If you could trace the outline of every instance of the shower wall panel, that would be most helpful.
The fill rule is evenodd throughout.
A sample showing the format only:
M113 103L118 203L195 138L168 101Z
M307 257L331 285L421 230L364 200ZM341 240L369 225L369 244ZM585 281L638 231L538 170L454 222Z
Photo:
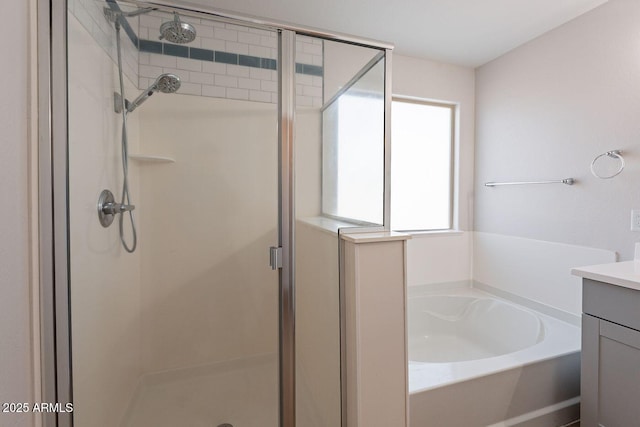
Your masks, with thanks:
M303 220L297 220L296 227L296 366L297 424L301 426L341 426L340 348L339 266L338 238L337 234L323 229Z
M119 197L122 186L122 170L120 152L120 116L113 112L113 93L118 85L117 68L112 60L78 20L70 14L69 21L69 187L72 334L74 403L75 424L79 426L110 427L118 425L136 388L141 371L140 266L140 251L128 255L120 244L117 221L107 230L98 223L96 203L102 189L110 189ZM129 176L133 201L137 204L139 193L139 170L135 164L130 164ZM138 120L133 114L129 120L130 145L137 146ZM137 88L127 79L125 88L131 93L137 92Z
M277 244L277 109L271 104L175 94L157 98L140 109L142 153L174 157L175 164L143 164L140 218L145 227L141 235L142 277L144 371L151 372L212 364L235 359L244 359L277 351L278 273L269 268L268 247Z
M321 217L321 166L322 160L321 127L321 113L319 108L299 107L296 112L295 168L296 180L296 234L295 241L296 263L296 384L297 405L296 418L298 426L340 426L340 343L338 281L338 244L337 235L310 224L307 219ZM299 86L296 93L301 94Z

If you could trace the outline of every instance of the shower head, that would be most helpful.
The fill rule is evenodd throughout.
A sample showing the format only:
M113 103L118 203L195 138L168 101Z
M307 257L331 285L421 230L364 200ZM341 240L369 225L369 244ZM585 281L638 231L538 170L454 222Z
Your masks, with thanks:
M132 112L158 90L163 93L175 93L180 88L181 82L179 76L172 74L161 74L148 89L143 92L133 101L127 105L127 112Z
M184 44L191 42L196 38L196 29L192 24L186 23L181 21L178 14L174 12L174 20L172 21L162 23L160 27L160 33L159 39L165 39L168 41L173 43Z
M181 82L180 78L176 75L172 74L161 74L156 80L152 86L156 86L159 91L163 93L174 93L180 88Z

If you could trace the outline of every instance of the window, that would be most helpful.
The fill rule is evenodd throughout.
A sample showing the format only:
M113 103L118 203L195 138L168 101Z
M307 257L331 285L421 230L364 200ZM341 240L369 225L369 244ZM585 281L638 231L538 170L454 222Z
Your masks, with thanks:
M453 224L453 152L455 105L436 103L394 97L392 104L392 112L391 229L400 231L435 230L451 229Z

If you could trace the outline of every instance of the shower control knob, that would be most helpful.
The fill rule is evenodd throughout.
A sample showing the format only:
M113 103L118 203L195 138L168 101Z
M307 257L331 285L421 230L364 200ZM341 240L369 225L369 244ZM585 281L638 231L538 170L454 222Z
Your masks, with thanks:
M100 224L104 227L109 227L112 223L115 217L115 215L134 210L136 206L132 205L122 204L116 202L113 193L109 190L103 190L100 194L97 206L98 213Z
M109 214L117 214L125 212L134 210L135 206L134 205L130 205L117 203L108 203L104 205L103 204L102 210L104 213Z

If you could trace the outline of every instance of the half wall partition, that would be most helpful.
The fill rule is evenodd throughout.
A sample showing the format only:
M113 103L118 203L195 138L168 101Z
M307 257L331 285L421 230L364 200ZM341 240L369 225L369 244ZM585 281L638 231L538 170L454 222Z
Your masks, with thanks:
M341 426L343 405L338 232L341 227L382 228L388 223L384 201L385 151L389 102L388 74L390 46L175 4L104 0L75 0L39 3L41 79L52 84L42 86L40 114L51 114L51 124L41 121L41 243L42 261L43 394L46 401L74 402L73 413L48 414L45 426L122 427L193 425L234 426ZM355 150L371 150L366 169L376 171L375 220L339 217L325 210L325 182L349 179L353 166L341 166L339 157L328 158L326 111L343 87L361 88L384 95L375 116L363 111L355 130L376 126L377 134ZM373 90L370 69L380 70ZM98 218L111 217L113 224L105 227ZM109 189L114 200L98 197ZM343 124L355 119L342 116Z

